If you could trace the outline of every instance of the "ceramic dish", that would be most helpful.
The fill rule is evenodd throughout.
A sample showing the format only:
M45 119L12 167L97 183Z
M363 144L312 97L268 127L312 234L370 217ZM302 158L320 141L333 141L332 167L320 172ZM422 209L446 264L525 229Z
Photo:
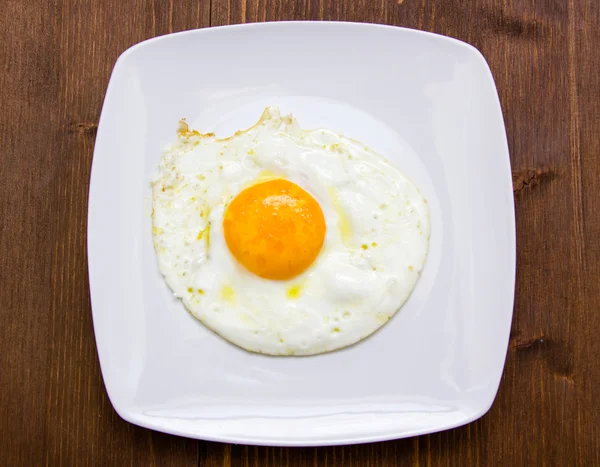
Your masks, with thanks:
M329 445L376 441L428 433L459 426L481 417L493 402L503 370L512 314L515 272L515 226L509 155L498 95L487 62L475 48L456 40L418 31L369 24L299 22L254 24L192 31L155 38L132 47L119 58L111 76L98 129L91 178L88 227L88 259L95 334L106 389L118 414L129 422L160 431L207 440L266 445ZM191 127L223 137L253 124L267 105L278 105L283 113L292 112L304 128L328 128L360 141L389 158L416 182L430 202L432 231L429 255L423 274L406 304L386 326L361 343L340 351L312 357L270 357L248 353L226 342L192 318L172 295L158 271L152 244L149 183L164 147L174 141L178 120L186 116Z

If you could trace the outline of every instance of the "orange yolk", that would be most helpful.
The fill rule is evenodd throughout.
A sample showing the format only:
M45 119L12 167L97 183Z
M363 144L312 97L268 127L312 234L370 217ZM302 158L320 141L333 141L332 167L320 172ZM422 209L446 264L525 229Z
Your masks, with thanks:
M251 272L266 279L283 280L291 278L301 273L310 266L319 253L323 243L326 229L324 215L317 201L308 193L296 184L283 179L276 179L254 185L244 190L235 197L226 210L223 222L224 236L229 249L238 262Z

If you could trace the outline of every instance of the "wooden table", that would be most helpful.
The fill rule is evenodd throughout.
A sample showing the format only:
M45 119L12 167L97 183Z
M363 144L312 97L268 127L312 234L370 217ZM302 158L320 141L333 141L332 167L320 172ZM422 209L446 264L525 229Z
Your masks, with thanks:
M595 0L211 0L199 2L188 0L1 0L0 11L0 319L0 465L142 465L263 466L492 465L600 465L600 3ZM111 69L120 53L141 40L175 31L226 24L284 19L341 20L383 23L438 32L470 42L484 53L494 73L504 112L513 168L518 237L518 265L515 310L505 371L497 398L490 412L477 422L455 430L411 439L349 447L288 449L247 447L195 441L148 431L123 422L113 410L103 387L92 329L86 263L86 221L88 182L98 118Z

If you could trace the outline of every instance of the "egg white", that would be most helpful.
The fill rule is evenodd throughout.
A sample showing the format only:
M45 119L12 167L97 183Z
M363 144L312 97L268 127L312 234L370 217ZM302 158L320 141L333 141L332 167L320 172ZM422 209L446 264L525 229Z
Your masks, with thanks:
M302 131L292 116L281 116L277 107L266 108L258 124L225 140L191 131L183 121L176 143L165 151L153 183L153 237L160 270L169 286L193 316L227 340L250 351L274 355L310 355L330 351L350 345L368 336L388 321L409 297L424 266L428 250L430 227L428 204L416 186L393 165L360 143L327 130ZM287 282L262 279L243 268L231 254L225 242L222 227L223 214L229 202L247 186L272 178L285 178L301 186L318 201L323 211L327 228L323 248L314 263L303 273Z

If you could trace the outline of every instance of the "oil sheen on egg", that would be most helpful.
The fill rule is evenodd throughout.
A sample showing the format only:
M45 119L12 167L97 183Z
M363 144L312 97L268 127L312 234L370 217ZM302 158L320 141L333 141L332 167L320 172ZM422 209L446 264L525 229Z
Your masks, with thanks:
M431 227L427 202L416 186L397 168L381 156L356 141L327 130L303 131L291 116L281 116L277 107L267 108L256 125L225 140L191 130L182 121L177 142L164 152L153 185L153 237L159 268L170 288L194 317L227 340L247 350L272 355L313 355L345 347L369 336L388 321L408 299L426 262Z

